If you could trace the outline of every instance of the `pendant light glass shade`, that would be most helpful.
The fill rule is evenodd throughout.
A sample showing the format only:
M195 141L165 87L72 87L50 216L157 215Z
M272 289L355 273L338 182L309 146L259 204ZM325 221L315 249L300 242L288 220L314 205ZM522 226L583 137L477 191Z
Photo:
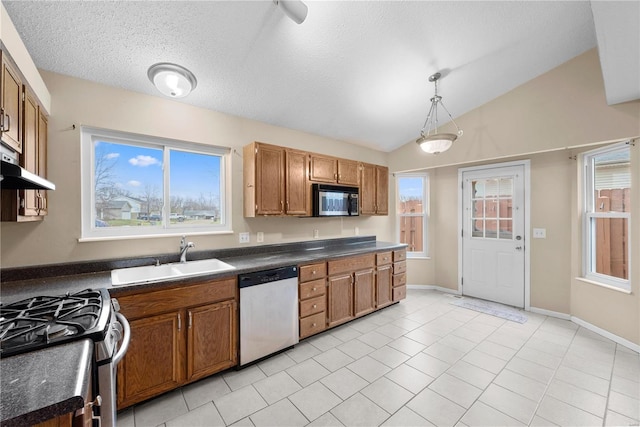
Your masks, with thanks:
M454 121L451 115L442 102L442 97L437 94L437 81L441 76L440 72L429 77L429 82L434 82L435 88L434 96L430 99L431 105L426 119L421 131L421 136L415 141L424 152L431 154L438 154L448 150L463 132ZM457 129L457 134L447 133L438 133L438 105L441 105Z
M187 96L197 85L197 81L195 77L190 71L183 67L172 63L158 63L151 66L148 71L148 76L150 80L163 95L175 98L181 98Z

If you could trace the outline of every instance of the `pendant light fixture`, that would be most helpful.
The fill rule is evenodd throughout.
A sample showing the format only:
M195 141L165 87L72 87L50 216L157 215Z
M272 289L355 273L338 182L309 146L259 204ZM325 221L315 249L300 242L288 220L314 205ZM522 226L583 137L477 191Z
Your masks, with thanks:
M306 4L299 0L273 0L273 3L282 9L286 16L287 16L297 24L301 24L307 18L308 8Z
M179 65L171 63L157 63L148 68L148 77L150 80L163 95L175 98L181 98L187 96L197 85L197 81L194 75L187 69Z
M437 81L441 78L441 73L435 73L429 77L429 81L434 83L435 89L434 96L430 99L431 105L427 117L421 130L421 135L416 141L422 150L430 154L438 154L448 150L456 139L464 133L454 121L451 115L442 102L442 97L438 95L437 86ZM457 134L447 133L438 133L438 103L448 115L457 130Z

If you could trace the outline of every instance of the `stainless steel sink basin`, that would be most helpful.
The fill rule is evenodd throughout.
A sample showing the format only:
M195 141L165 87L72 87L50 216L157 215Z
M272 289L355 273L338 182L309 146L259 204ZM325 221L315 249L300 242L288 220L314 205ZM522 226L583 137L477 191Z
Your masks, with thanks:
M228 264L217 259L206 259L208 260L192 261L184 263L176 263L164 264L156 266L146 266L117 269L111 271L111 281L114 286L149 282L153 282L177 279L184 277L202 275L232 270L236 268Z

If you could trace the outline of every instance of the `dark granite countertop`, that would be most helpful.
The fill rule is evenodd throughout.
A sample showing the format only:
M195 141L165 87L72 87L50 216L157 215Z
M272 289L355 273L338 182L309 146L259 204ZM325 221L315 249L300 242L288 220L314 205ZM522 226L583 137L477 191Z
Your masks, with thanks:
M257 271L291 265L299 265L369 253L403 249L407 245L377 241L375 236L318 240L294 243L243 247L211 251L189 252L188 260L216 258L234 266L236 270L175 280L120 286L112 286L110 273L112 269L154 264L157 260L162 263L178 261L178 254L170 255L147 256L139 258L98 261L5 269L1 270L0 302L5 304L40 295L55 295L78 291L88 288L106 288L114 298L125 293L185 285ZM83 398L93 349L89 340L80 340L72 343L1 359L0 364L2 379L0 415L3 426L28 425L76 410L84 405Z
M1 426L29 426L76 410L84 407L91 370L91 361L93 357L93 343L89 338L69 343L53 346L45 349L8 357L1 359L0 398L0 410Z
M407 244L401 244L377 241L374 236L319 240L284 244L252 246L211 251L189 252L188 260L217 258L235 267L235 270L174 280L115 286L111 284L111 269L153 264L158 260L162 263L177 261L177 254L173 255L145 256L137 259L113 260L88 263L64 264L31 268L7 269L1 270L2 286L0 290L0 303L10 303L35 295L54 295L78 291L88 288L106 288L114 298L121 294L144 290L159 289L180 285L186 285L208 280L235 276L240 274L291 265L297 265L374 252L380 252L405 248ZM22 276L27 280L19 280Z

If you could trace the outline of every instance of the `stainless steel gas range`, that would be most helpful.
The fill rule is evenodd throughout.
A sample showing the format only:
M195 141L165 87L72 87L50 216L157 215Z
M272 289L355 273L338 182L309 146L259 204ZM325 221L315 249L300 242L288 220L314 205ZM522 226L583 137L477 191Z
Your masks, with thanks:
M94 345L93 393L93 417L98 425L110 427L116 425L116 366L127 351L130 338L129 324L124 316L120 314L117 300L111 299L106 289L87 289L71 294L33 297L9 304L0 304L0 357L6 358L82 339L91 339Z

